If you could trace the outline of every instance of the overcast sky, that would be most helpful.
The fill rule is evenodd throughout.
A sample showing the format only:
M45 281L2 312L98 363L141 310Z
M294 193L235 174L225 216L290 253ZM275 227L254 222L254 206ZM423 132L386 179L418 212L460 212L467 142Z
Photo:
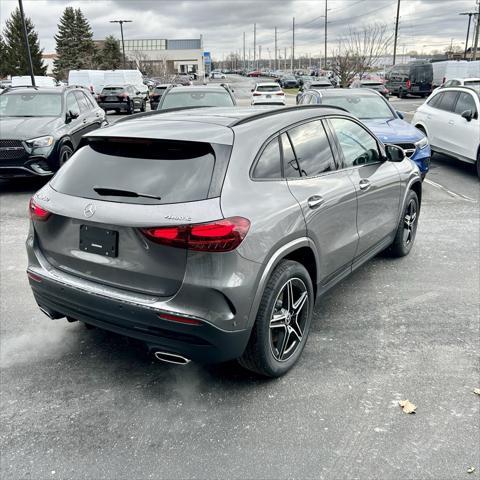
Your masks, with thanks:
M218 59L227 54L241 49L243 31L247 37L247 49L253 46L253 22L257 23L257 44L262 46L262 58L268 58L268 48L273 58L274 40L274 26L278 27L278 44L281 49L291 47L292 35L292 16L296 22L296 56L303 54L319 55L323 51L324 17L325 0L196 0L190 1L172 0L97 0L93 1L39 0L24 0L25 14L32 19L39 34L41 46L47 54L55 50L54 34L56 33L58 20L66 6L80 7L91 24L95 39L101 39L110 33L119 37L119 26L108 22L113 19L128 19L134 22L125 26L125 39L158 38L197 38L202 34L204 39L204 49ZM468 17L457 15L461 12L476 11L475 0L401 0L401 10L399 36L399 53L411 50L423 51L444 50L453 39L454 45L464 47ZM394 28L397 0L328 0L328 21L329 47L333 48L338 40L351 27L356 28L376 22L384 23ZM0 0L0 17L2 30L6 19L18 4L16 0Z

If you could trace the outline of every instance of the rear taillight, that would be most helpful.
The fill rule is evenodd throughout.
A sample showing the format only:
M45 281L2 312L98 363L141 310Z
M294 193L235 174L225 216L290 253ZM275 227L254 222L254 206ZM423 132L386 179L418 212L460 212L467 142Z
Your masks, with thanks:
M253 93L253 96L261 96L261 93Z
M193 325L197 326L202 324L202 322L193 318L176 315L164 313L159 313L159 318L173 322L185 324L189 325Z
M278 95L284 96L285 94L282 92L278 92L278 93L275 94Z
M250 221L242 217L230 217L230 218L219 220L213 222L201 224L185 225L170 227L156 227L142 228L141 231L145 236L153 242L178 248L183 248L196 251L225 252L231 251L238 247L247 234L250 226Z
M29 211L30 217L32 220L43 221L47 220L51 214L51 213L37 204L32 197L30 200L29 207Z
M411 81L409 80L407 80L406 84L406 88L409 89L411 88Z

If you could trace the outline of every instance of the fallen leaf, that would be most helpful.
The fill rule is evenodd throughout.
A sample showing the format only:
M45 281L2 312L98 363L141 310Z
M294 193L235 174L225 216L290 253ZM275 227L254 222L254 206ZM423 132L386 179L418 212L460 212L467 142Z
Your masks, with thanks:
M470 467L467 469L467 473L473 473L475 471L475 467Z
M480 388L476 388L473 390L474 394L480 395Z
M401 400L403 401L399 401L399 404L402 408L404 413L410 414L414 414L417 407L408 400Z

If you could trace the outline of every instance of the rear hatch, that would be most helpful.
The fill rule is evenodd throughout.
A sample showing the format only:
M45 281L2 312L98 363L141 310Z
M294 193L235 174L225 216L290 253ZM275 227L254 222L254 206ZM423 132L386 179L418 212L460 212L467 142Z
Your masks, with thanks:
M122 101L129 95L125 91L124 87L105 87L102 91L98 98L99 101L103 103L117 103Z
M203 142L94 137L89 143L78 151L50 182L49 191L43 193L51 199L46 206L53 214L46 221L34 223L40 249L48 261L56 268L74 275L115 287L158 296L171 296L181 287L186 268L187 250L154 242L142 232L142 228L178 226L193 223L202 223L222 218L219 201L219 196L230 154L231 146Z

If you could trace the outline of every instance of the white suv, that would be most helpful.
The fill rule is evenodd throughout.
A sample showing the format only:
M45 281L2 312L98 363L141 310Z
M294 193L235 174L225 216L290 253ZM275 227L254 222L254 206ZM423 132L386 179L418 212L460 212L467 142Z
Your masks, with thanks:
M480 97L478 91L472 88L458 86L460 87L449 87L438 89L432 93L423 105L418 108L411 123L427 135L431 148L435 152L446 154L468 163L476 164L477 172L480 178L480 121L479 117L480 107Z
M261 83L256 83L254 89L251 90L252 94L251 101L251 105L272 104L285 105L285 94L279 85L275 82L265 82Z

